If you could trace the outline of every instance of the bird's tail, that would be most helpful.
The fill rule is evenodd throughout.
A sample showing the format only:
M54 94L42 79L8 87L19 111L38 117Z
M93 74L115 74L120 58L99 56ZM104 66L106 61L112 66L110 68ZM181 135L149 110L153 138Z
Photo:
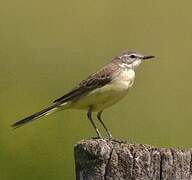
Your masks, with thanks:
M21 120L16 122L13 124L12 125L13 128L17 128L22 126L30 122L32 122L32 121L37 119L43 116L45 116L56 111L58 108L58 104L54 104L36 113L25 118Z

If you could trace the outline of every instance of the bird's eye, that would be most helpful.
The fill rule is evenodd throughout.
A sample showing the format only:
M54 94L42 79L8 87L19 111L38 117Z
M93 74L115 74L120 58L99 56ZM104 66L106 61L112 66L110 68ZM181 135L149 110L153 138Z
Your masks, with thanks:
M132 54L131 53L130 58L136 58L136 55Z

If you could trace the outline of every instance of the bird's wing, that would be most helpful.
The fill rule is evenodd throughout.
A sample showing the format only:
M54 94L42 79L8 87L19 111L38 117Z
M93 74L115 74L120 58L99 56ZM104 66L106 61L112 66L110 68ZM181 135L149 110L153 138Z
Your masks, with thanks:
M95 73L91 75L86 79L80 82L77 87L76 87L69 92L63 96L55 100L54 103L56 103L61 104L72 100L78 98L83 95L94 89L99 88L111 82L112 78L113 75L118 71L119 67L115 64L111 63L103 67L102 69Z

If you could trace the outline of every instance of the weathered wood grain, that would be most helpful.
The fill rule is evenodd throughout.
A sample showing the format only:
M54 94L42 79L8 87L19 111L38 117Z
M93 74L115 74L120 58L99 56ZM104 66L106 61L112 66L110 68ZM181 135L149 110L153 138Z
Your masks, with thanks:
M146 145L138 144L131 144L123 142L119 142L114 140L100 139L93 139L91 140L83 140L75 145L75 151L74 149L75 158L76 174L77 180L192 180L192 149L185 150L183 149L175 149L157 148Z

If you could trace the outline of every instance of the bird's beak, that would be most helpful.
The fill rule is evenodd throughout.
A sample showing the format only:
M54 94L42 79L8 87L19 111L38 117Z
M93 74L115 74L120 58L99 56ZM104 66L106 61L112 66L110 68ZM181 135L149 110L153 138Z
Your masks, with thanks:
M145 55L145 57L144 55L142 59L144 60L148 60L154 58L155 58L155 56L149 55Z

